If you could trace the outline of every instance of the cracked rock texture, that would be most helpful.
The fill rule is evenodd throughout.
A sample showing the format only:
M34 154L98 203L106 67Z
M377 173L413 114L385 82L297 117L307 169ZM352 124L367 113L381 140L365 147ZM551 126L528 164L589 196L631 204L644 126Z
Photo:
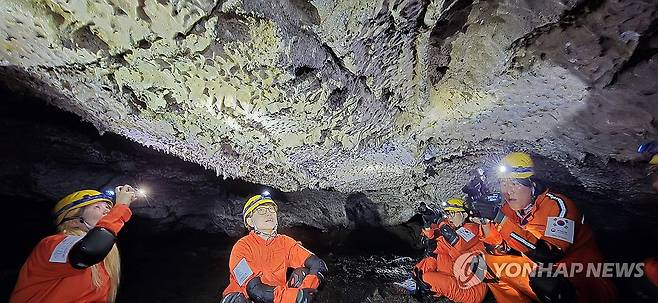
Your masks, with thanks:
M592 192L614 192L610 202L591 205L594 213L623 199L643 206L654 198L634 147L657 136L658 5L656 1L574 0L544 1L314 0L223 0L94 0L1 0L0 59L3 80L13 88L28 90L49 99L51 103L92 123L100 133L112 132L215 171L218 175L273 187L286 192L331 191L336 206L345 204L345 212L327 215L321 220L298 218L310 226L346 225L350 222L391 225L408 221L418 200L442 199L457 194L475 165L494 164L497 157L511 149L532 151L537 156L540 175L559 184L568 184Z

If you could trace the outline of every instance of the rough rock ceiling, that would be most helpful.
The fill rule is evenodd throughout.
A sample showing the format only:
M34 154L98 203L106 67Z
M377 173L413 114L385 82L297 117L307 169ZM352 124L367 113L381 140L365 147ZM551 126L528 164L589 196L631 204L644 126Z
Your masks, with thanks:
M612 189L637 194L650 191L633 147L658 135L657 123L658 5L655 1L572 0L552 1L382 1L245 0L241 1L113 0L39 0L2 0L0 58L5 81L25 86L50 98L52 103L93 123L100 132L112 132L209 168L227 178L237 178L294 192L307 188L349 192L364 191L389 225L409 218L413 209L404 206L418 199L444 198L457 193L471 168L510 148L536 151L544 175L559 182L576 184L592 191Z

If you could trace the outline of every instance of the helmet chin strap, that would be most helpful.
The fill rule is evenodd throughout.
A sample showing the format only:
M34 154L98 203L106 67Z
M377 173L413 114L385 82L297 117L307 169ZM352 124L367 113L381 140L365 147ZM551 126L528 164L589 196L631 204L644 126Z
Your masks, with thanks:
M257 235L264 236L269 240L273 238L277 235L278 221L277 223L273 228L271 233L267 233L259 230L254 223L254 231Z
M84 224L84 225L87 229L88 232L90 230L94 227L90 225L83 219L85 218L80 217L80 222Z
M94 227L92 226L86 222L86 220L81 216L76 216L74 217L70 217L63 220L59 223L60 225L68 221L77 220L84 225L87 230L88 231L92 229Z

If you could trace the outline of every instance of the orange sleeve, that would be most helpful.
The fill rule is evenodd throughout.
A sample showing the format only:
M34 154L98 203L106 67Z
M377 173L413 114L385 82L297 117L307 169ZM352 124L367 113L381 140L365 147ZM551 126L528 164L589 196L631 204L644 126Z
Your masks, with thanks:
M414 266L424 273L427 272L433 272L437 271L437 258L433 257L425 257Z
M225 295L231 292L242 292L248 299L248 295L246 289L247 283L253 278L260 274L254 267L254 260L250 249L246 242L240 240L233 246L229 260L229 271L230 275L229 280L229 285L224 292Z
M499 227L500 233L501 236L508 245L518 251L525 254L532 250L536 249L536 244L538 240L531 232L524 230L519 226L513 222L509 220L505 220Z
M295 268L303 267L305 262L313 253L308 250L301 245L301 242L296 241L290 237L286 237L289 242L290 247L288 257L288 267Z
M499 245L503 243L503 239L495 224L493 223L487 223L487 227L488 226L490 231L489 235L485 236L484 237L484 233L481 233L481 235L480 239L485 243L493 245Z
M437 248L435 249L436 257L436 271L441 272L452 272L453 263L450 256L448 252L448 245L446 241L441 237L437 242Z
M35 248L28 261L31 270L30 274L38 280L45 279L45 280L54 279L58 279L79 274L85 271L87 269L78 269L74 268L67 262L63 263L50 261L52 255L55 250L63 241L69 237L75 237L62 234L59 234L47 237L40 241Z
M541 239L550 244L557 247L561 250L564 251L572 245L570 242L553 237L544 235L538 237L529 231L523 229L516 223L506 220L500 228L500 233L508 244L513 248L525 254L532 250L536 249L536 245L539 239ZM573 222L573 226L575 230L573 230L574 238L581 223L579 212L568 198L555 194L547 193L540 209L535 212L533 222L543 226L542 230L546 230L549 218L554 217L566 218Z
M64 258L77 240L83 238L80 236L68 236L64 234L57 234L43 239L35 248L29 260L31 262L30 266L34 269L31 273L44 279L52 279L65 277L80 274L87 269L76 269L71 266L67 259ZM117 205L106 215L100 219L96 226L106 228L116 235L131 216L131 211L126 205ZM56 250L66 252L61 254L62 257L57 261L54 260Z
M123 204L116 204L109 213L100 219L96 226L105 228L111 231L116 235L117 235L124 225L131 217L132 213L129 207Z
M468 223L461 226L472 233L472 237L468 241L461 235L458 234L458 241L454 246L450 246L441 236L437 241L437 248L435 251L437 254L437 264L438 271L452 273L454 262L452 256L461 254L472 250L476 245L481 245L482 241L481 233L479 225L470 223Z
M536 217L544 224L544 228L551 228L548 226L548 221L550 217L556 217L568 219L573 222L574 229L573 232L574 241L583 221L582 215L573 202L568 198L559 194L547 193L547 199L550 199L554 203L548 204L553 207L547 208L545 212L541 210L537 212ZM547 236L545 231L545 234L539 238L559 248L564 251L570 247L573 243L559 239L555 237Z

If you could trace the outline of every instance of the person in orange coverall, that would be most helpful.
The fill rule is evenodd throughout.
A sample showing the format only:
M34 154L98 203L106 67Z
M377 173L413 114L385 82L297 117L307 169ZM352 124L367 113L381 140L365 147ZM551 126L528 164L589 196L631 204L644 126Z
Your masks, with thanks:
M59 233L42 239L34 249L21 269L14 289L10 298L10 303L23 303L32 302L36 303L87 302L114 302L119 282L120 261L115 242L118 233L131 216L130 204L136 199L135 189L128 185L116 187L116 205L113 193L103 193L93 190L83 190L70 194L58 202L54 209L55 223Z
M327 271L327 267L324 261L303 247L301 243L285 235L277 234L278 221L277 216L278 207L268 192L251 197L244 205L242 216L244 225L250 230L248 235L238 240L232 249L229 261L230 280L228 286L223 292L222 303L242 303L246 302L263 303L311 303L321 282L324 278ZM286 273L289 268L294 269L291 278L286 282Z
M476 272L472 272L468 264L472 261L481 260L480 265L484 265L484 260L477 257L482 255L484 248L483 242L479 241L481 237L479 224L467 222L468 215L464 200L460 199L449 199L443 209L448 218L436 224L431 224L429 228L424 228L422 236L428 241L432 241L436 243L425 252L427 256L416 265L414 271L418 293L428 293L436 297L446 297L455 302L472 303L482 302L487 292L487 287L482 276L476 277ZM470 277L475 279L469 283ZM464 257L470 257L467 261Z
M551 302L615 302L617 297L616 290L610 279L598 277L585 277L585 271L566 276L544 274L540 275L520 274L515 270L504 270L505 266L513 264L519 265L523 268L532 268L565 265L569 268L572 263L582 263L586 269L589 262L594 264L603 262L590 227L584 223L584 218L571 200L544 187L534 177L534 163L527 153L513 152L504 157L499 168L498 177L501 184L501 192L505 200L498 217L497 224L482 219L477 223L483 223L484 239L493 254L484 257L491 268L503 268L496 271L500 283L490 283L489 286L498 302L528 302L532 301Z

